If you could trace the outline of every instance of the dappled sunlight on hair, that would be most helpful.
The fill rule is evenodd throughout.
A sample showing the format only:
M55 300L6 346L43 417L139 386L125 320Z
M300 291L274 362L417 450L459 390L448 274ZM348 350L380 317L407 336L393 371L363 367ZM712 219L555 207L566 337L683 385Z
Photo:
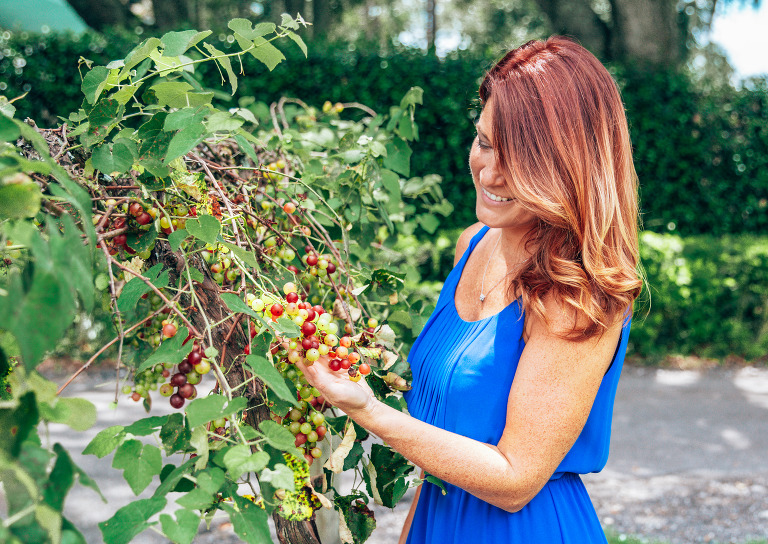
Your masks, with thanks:
M529 233L527 245L536 253L522 272L512 283L509 289L522 293L523 307L544 317L543 298L552 294L564 304L574 309L576 320L570 338L586 338L599 334L623 315L640 293L642 282L638 277L638 186L625 112L617 86L607 71L593 55L571 39L555 36L545 41L531 41L510 52L488 72L479 89L482 105L492 108L494 123L492 137L500 166L510 190L521 205L539 218L539 225Z

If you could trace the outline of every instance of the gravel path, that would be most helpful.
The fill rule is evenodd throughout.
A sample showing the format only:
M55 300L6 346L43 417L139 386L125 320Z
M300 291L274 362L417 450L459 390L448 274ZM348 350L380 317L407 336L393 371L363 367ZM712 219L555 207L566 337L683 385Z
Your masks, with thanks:
M615 534L641 536L651 542L656 540L671 544L726 543L740 544L768 538L768 373L768 369L745 368L736 370L675 371L629 367L624 370L616 400L610 460L604 472L583 476L604 527ZM74 459L96 479L110 503L104 505L91 490L76 486L67 502L66 512L84 533L89 544L102 542L97 523L110 517L114 511L134 498L118 471L110 468L111 455L102 460L73 454ZM139 416L140 407L125 401L117 411L106 409L113 396L111 387L98 387L99 379L90 377L72 386L72 392L84 393L100 408L98 425L86 433L74 433L52 424L49 437L74 452L81 451L91 436L106 427ZM412 490L395 510L375 506L377 529L368 542L372 544L396 543L412 496ZM215 520L210 530L202 526L196 544L223 544L238 542L225 520ZM143 544L167 542L149 530L134 541ZM321 524L329 534L335 534L337 522L332 512ZM333 539L323 539L324 544L331 544Z

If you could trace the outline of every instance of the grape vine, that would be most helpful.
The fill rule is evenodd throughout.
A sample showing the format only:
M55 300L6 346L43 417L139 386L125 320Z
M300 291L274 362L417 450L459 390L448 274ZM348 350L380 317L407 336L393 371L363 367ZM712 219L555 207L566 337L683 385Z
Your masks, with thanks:
M0 403L0 475L8 502L8 516L0 525L0 540L12 542L85 542L76 527L62 515L64 497L75 481L99 489L61 445L44 446L39 437L40 423L64 423L81 432L96 422L96 410L86 398L58 396L99 358L108 355L115 361L115 402L136 401L148 412L156 401L168 402L175 412L101 430L84 451L100 458L110 455L135 495L153 486L152 497L133 501L99 525L106 544L126 543L149 528L178 543L191 543L200 521L227 514L237 535L245 542L269 542L268 516L272 515L280 542L320 542L313 524L318 508L339 509L342 541L363 543L376 527L369 500L392 507L417 480L407 460L384 445L373 444L368 455L362 445L369 434L331 406L308 383L294 363L329 356L331 368L355 380L365 379L380 399L399 410L406 408L399 392L408 388L407 341L422 328L430 303L406 284L407 269L398 265L397 238L421 228L431 233L452 208L443 197L436 177L409 178L410 143L418 136L413 114L423 95L415 86L384 116L356 103L311 106L298 99L284 99L268 107L253 97L240 97L232 107L244 55L251 55L270 70L285 58L279 49L289 40L307 52L299 35L304 20L284 16L281 25L236 19L228 24L239 51L225 55L207 40L212 32L182 31L146 40L122 59L103 66L87 66L82 80L83 104L58 127L44 130L13 118L13 105L7 103L0 116L0 335L0 374L9 376L8 399ZM107 311L115 333L62 385L52 384L34 370L75 320L75 315ZM214 61L230 93L196 79L195 65ZM354 470L360 485L344 496L337 491L339 473ZM173 516L165 512L169 492L180 493ZM155 435L159 446L140 439Z

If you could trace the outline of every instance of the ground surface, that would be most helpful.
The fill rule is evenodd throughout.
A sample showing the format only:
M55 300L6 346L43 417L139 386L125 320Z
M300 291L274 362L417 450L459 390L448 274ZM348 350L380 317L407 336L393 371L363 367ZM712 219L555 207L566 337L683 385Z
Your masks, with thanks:
M621 379L615 407L611 454L605 471L583 477L604 526L615 534L637 535L674 544L715 542L739 544L768 536L768 431L768 370L751 368L689 371L627 367ZM69 393L85 394L99 406L99 424L87 433L73 433L60 426L50 427L50 441L62 443L98 483L109 501L105 506L91 490L77 487L68 500L66 512L85 535L89 544L102 542L97 523L110 517L114 511L134 498L118 471L110 468L111 456L101 460L77 455L92 436L105 427L141 417L141 407L127 400L116 411L108 408L114 397L114 384L99 387L103 379L91 375L74 383ZM368 542L377 544L396 543L410 501L405 501L393 511L376 506L378 528ZM227 523L220 519L196 538L197 544L238 542ZM167 542L149 530L134 541L140 543ZM329 534L335 533L335 520L324 521ZM164 406L157 406L158 414L166 411Z

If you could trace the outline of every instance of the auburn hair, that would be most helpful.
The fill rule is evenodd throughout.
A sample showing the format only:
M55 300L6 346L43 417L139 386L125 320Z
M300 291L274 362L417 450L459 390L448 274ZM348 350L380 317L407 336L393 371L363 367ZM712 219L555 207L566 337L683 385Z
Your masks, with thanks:
M524 310L535 312L546 320L543 298L549 294L575 311L575 326L566 336L573 339L594 337L629 311L643 284L639 276L638 223L638 182L632 159L631 145L624 107L616 84L604 66L587 50L568 38L554 36L544 41L533 40L509 52L484 77L479 90L481 105L491 107L493 116L492 139L498 165L513 195L522 206L538 217L538 224L527 234L526 245L534 254L510 285L511 290L521 294Z

